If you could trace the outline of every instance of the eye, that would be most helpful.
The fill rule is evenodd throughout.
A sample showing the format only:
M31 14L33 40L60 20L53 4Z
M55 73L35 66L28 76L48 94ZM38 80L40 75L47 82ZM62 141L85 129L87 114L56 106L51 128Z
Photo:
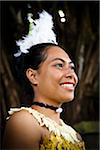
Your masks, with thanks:
M55 68L62 69L63 68L63 64L61 63L59 63L55 65L57 67Z

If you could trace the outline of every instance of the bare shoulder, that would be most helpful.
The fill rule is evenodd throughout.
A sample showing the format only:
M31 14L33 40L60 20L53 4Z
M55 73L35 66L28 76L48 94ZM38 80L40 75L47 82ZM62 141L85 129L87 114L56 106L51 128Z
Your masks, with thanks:
M5 142L4 146L6 143L6 147L8 145L9 149L12 145L13 149L14 147L18 147L18 149L20 144L20 147L24 148L23 146L27 147L31 149L31 147L36 145L37 148L38 146L38 144L41 138L42 133L41 132L41 128L35 118L26 110L21 110L21 111L14 113L8 121L6 126L4 140L4 144Z
M40 127L38 123L34 117L26 110L22 110L20 111L19 111L13 114L10 118L7 123L7 128L8 126L11 127L9 126L14 127L12 126L19 128L23 128L24 130L24 126L26 129L28 126L28 130L32 130L31 129L33 130L34 127L39 128Z
M12 115L8 121L7 125L15 125L13 126L17 125L16 126L20 124L20 125L24 127L25 126L26 128L26 126L30 127L28 126L32 127L35 126L39 127L39 124L38 123L31 113L30 113L26 110L21 110L17 112L16 112Z

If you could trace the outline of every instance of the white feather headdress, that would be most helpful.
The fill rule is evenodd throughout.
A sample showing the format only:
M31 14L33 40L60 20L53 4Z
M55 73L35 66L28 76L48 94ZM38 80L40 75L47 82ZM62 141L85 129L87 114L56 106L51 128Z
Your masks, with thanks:
M29 32L27 36L23 37L23 39L21 40L16 41L17 46L19 46L19 49L17 53L13 55L16 57L20 56L22 52L23 53L27 53L29 52L28 49L35 45L42 43L52 43L57 44L56 40L56 36L53 30L53 25L52 16L45 11L43 9L43 12L39 14L39 19L34 20L30 17L32 17L32 15L30 12L28 15L28 19L30 23L29 28Z

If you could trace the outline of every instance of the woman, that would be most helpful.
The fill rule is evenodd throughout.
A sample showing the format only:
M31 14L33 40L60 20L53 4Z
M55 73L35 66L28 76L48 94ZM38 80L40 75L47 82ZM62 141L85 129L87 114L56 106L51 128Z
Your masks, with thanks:
M10 112L11 117L9 119L6 126L4 140L4 149L18 149L39 150L61 150L65 149L76 150L81 150L85 149L84 147L84 143L81 139L79 135L73 128L65 124L60 118L61 108L62 103L72 101L74 97L74 91L77 84L78 80L77 76L74 71L74 65L66 52L60 47L56 44L52 43L40 43L30 47L28 54L21 54L20 59L23 60L23 67L22 71L24 79L30 84L34 92L34 96L33 101L31 107L24 107L16 109L11 109Z

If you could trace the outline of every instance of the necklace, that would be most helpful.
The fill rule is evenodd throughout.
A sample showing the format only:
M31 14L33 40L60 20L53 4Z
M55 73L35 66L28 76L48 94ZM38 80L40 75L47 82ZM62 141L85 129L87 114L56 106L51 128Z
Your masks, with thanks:
M63 109L59 107L55 107L50 105L38 102L32 102L32 105L39 105L37 106L48 108L57 112L60 113L64 110Z

